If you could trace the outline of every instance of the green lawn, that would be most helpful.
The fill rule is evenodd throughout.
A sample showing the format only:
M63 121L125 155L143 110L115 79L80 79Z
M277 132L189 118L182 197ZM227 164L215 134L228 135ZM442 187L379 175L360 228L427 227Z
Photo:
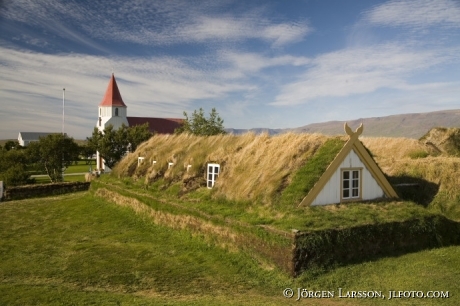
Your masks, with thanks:
M78 175L67 175L69 174L86 173L90 171L90 166L93 171L96 167L95 160L89 160L88 162L85 160L80 160L68 167L65 172L64 181L67 182L79 181L80 182L85 182L84 174ZM39 177L34 177L36 183L43 184L50 183L50 180L48 176L43 176ZM44 175L47 173L42 172L34 171L29 172L34 175Z
M64 182L75 182L73 181L85 182L85 176L83 175L68 175L64 176ZM36 183L41 184L46 184L51 183L51 182L48 176L39 176L41 177L36 177L34 178Z
M230 251L214 245L199 235L193 235L185 230L173 230L169 227L155 225L148 219L135 214L131 209L121 207L94 196L89 191L62 196L0 203L0 305L283 305L287 304L332 305L352 304L407 305L457 305L460 301L460 290L458 284L460 273L460 247L442 248L340 268L321 274L304 273L298 279L292 279L280 271L267 267L240 251ZM345 290L380 290L387 298L389 290L449 291L449 299L357 299L338 298L338 288ZM285 288L292 288L297 295L297 288L335 291L335 298L295 301L296 295L291 299L283 298L282 293Z
M93 171L96 167L96 165L95 160L91 160L87 161L89 162L88 164L86 160L77 161L77 164L74 164L68 167L64 173L66 174L77 173L84 173L89 172L90 166Z
M73 162L64 172L66 174L80 173L84 173L89 172L90 168L90 166L93 171L96 167L96 161L94 160L81 160ZM31 175L39 175L46 174L46 172L44 171L37 171L29 169L31 171L29 171ZM30 165L29 168L31 167Z

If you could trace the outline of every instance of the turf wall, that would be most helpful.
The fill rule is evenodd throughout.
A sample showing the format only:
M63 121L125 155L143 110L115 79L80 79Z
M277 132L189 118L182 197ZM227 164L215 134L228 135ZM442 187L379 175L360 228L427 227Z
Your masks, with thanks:
M310 269L328 269L332 267L348 264L361 262L387 256L396 256L406 253L444 246L460 244L460 223L451 220L439 215L435 215L419 219L415 219L402 222L392 222L345 228L308 232L297 232L294 238L292 273L294 277L304 271Z

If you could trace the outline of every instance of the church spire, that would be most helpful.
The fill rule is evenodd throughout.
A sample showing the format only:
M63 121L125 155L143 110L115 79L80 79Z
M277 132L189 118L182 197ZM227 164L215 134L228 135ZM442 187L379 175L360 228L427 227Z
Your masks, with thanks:
M124 103L120 93L113 73L112 74L110 81L103 99L99 105L100 106L106 106L110 107L114 106L123 107L127 107Z

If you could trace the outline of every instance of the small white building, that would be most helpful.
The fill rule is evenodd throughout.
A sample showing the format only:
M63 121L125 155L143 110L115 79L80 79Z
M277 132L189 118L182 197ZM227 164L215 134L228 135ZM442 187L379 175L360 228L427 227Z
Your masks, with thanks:
M300 205L322 205L372 200L380 198L399 198L382 171L358 138L361 134L363 130L362 124L354 133L345 123L345 131L349 135L349 139L338 154L303 200Z
M38 141L40 137L45 137L51 134L55 134L57 133L43 132L19 132L18 139L19 145L23 146L24 147L28 146L31 142Z

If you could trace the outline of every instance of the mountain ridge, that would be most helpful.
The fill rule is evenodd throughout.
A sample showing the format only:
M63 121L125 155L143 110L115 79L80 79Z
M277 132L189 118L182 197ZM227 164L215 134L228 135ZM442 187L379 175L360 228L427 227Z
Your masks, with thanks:
M363 135L369 137L402 137L418 139L424 135L431 129L435 127L460 127L460 109L453 109L451 110L445 110L421 113L411 113L401 114L379 117L359 118L354 120L342 121L337 120L333 121L314 123L295 128L277 129L264 128L242 129L236 129L230 128L225 130L229 133L242 134L247 132L260 133L266 133L273 135L290 132L297 133L319 133L327 135L344 135L343 125L347 121L350 127L355 128L362 122L364 126L364 131Z

